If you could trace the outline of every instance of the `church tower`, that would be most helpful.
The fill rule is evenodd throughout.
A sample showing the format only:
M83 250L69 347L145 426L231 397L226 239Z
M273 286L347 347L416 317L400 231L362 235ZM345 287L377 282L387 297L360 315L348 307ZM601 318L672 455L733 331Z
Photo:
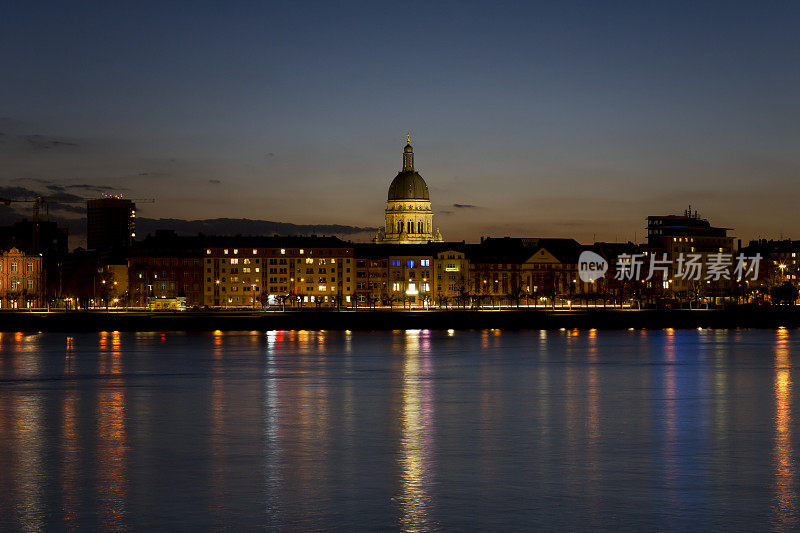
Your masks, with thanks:
M409 135L403 153L403 164L402 169L393 180L389 188L385 214L385 228L381 229L372 242L379 243L408 244L424 244L430 241L439 242L443 240L437 228L434 232L432 220L433 216L427 183L414 169L414 154Z

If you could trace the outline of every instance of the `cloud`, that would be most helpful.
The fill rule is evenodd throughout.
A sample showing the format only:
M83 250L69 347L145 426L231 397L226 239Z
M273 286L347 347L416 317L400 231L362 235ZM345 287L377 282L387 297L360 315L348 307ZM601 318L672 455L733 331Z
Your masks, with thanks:
M0 198L15 199L31 199L41 194L33 190L19 186L0 186Z
M117 187L105 185L83 184L70 184L65 186L66 188L87 190L88 191L100 192L109 191L128 190L127 188Z
M68 189L75 189L94 192L103 192L129 190L127 188L83 183L67 183L59 181L36 178L17 178L11 181L18 182L29 182L44 185L48 192L66 193ZM41 195L38 191L36 194Z
M37 134L24 136L24 138L28 142L28 146L35 150L69 149L77 146L77 144Z
M437 214L444 215L450 215L454 213L453 211L449 210L440 210L442 211L438 211Z
M479 206L469 204L465 204L455 203L454 202L453 207L461 209L479 208L477 207Z
M217 179L209 179L209 183L216 184L220 184L221 182L221 180Z
M137 217L137 234L143 235L163 229L175 230L178 234L191 235L202 233L209 235L307 235L314 234L321 235L352 236L365 233L372 234L377 231L378 227L364 227L334 224L306 225L264 220L223 218L195 220L177 219L156 219Z

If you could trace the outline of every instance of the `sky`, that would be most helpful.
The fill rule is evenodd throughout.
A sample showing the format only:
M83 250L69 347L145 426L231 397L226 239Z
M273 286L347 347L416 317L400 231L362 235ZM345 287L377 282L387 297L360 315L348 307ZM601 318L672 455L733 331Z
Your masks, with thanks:
M429 185L435 224L447 240L477 241L480 236L572 237L582 242L643 239L647 215L681 213L690 204L715 225L729 227L738 239L800 237L800 145L800 3L794 2L227 2L137 2L5 2L0 7L0 187L68 191L83 196L115 191L132 198L156 198L155 203L139 205L140 215L155 218L249 218L304 224L382 225L388 185L401 167L406 131L411 133L416 166Z

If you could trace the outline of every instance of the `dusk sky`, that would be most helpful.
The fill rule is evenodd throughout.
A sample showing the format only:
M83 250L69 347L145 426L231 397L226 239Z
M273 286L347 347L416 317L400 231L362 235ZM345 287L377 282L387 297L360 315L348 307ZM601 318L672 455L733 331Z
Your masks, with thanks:
M428 182L437 225L446 239L476 241L481 236L575 237L578 241L643 239L646 215L680 213L690 203L714 224L734 228L733 235L746 241L757 236L800 238L800 58L800 3L673 2L424 3L130 2L5 2L0 10L0 186L40 190L49 183L81 195L108 187L132 197L154 197L157 203L139 205L142 216L185 218L241 217L305 224L382 225L387 188L401 166L406 131L411 131L417 169Z

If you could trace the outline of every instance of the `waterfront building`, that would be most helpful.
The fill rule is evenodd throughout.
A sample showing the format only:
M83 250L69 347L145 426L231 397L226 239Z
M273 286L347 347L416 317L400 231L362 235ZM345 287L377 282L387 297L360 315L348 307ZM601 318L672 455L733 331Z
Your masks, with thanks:
M425 244L429 242L441 242L443 239L438 229L433 227L433 215L428 187L421 175L415 170L413 149L409 137L403 153L403 164L402 169L392 181L388 191L385 213L385 227L381 228L373 241L378 244Z
M0 226L0 250L7 250L14 248L27 251L32 254L41 254L43 263L43 282L46 298L51 299L58 296L63 282L62 271L63 264L68 252L68 230L40 214L35 220L21 220L9 226Z
M638 255L644 256L642 246L629 241L627 242L595 242L591 249L606 260L608 264L607 274L594 283L596 290L594 300L595 304L600 303L604 305L621 305L632 296L638 293L642 286L639 280L618 279L617 272L624 268L630 268L631 258Z
M355 305L359 307L374 307L388 300L389 294L389 259L385 252L387 247L382 245L362 244L356 244L354 248L355 258Z
M504 301L511 302L520 296L522 289L521 274L522 264L533 252L530 248L523 244L522 239L505 237L506 238L482 238L480 244L467 245L467 256L469 263L469 280L470 292L474 302L479 305L501 305Z
M135 220L136 206L131 200L113 197L101 198L87 200L87 249L110 253L116 257L125 257L135 237Z
M276 260L278 272L277 280L280 285L284 276L281 272L281 260L288 262L288 301L294 306L304 307L308 306L325 307L350 307L354 302L356 277L353 246L335 237L296 237L276 238L269 250L269 260ZM269 293L280 300L284 298L284 293L275 294ZM271 300L270 304L276 303Z
M172 231L158 231L155 236L149 236L138 244L129 252L128 267L128 305L135 307L148 307L151 299L157 299L185 297L187 305L191 307L204 305L203 288L204 268L202 256L203 243L201 238L178 236Z
M643 250L645 260L649 262L651 254L656 254L656 259L661 259L665 252L672 266L668 280L657 279L644 285L650 293L663 293L665 297L693 301L711 299L719 299L730 295L733 290L732 280L723 279L716 281L702 279L695 280L684 277L675 277L677 261L680 254L699 254L703 265L709 264L709 257L720 253L734 255L733 237L727 235L730 228L715 227L707 220L700 217L697 211L692 212L691 207L681 215L651 216L647 218L648 241ZM707 274L704 267L702 277Z
M40 307L44 306L44 289L42 269L42 256L38 254L27 253L13 246L10 250L5 251L0 254L0 309L18 309Z
M594 300L600 289L597 282L583 282L578 275L578 261L581 253L590 248L580 244L573 239L563 238L523 238L522 243L534 252L522 264L522 289L527 300L532 299L536 302L559 303L568 305L579 302L586 303L590 300Z
M456 306L466 306L469 302L469 263L466 252L466 244L462 243L443 243L434 255L435 276L434 283L434 298L437 305L441 307Z
M205 243L202 262L204 271L203 294L203 304L210 307L233 308L255 308L261 306L264 275L264 264L268 252L261 238L255 237L220 239Z
M757 253L762 258L759 265L759 275L757 280L747 280L743 286L739 285L736 292L737 297L750 301L763 302L771 299L776 288L786 284L796 287L800 284L800 241L787 239L779 240L760 239L752 241L745 247L740 250L746 257L755 257Z

